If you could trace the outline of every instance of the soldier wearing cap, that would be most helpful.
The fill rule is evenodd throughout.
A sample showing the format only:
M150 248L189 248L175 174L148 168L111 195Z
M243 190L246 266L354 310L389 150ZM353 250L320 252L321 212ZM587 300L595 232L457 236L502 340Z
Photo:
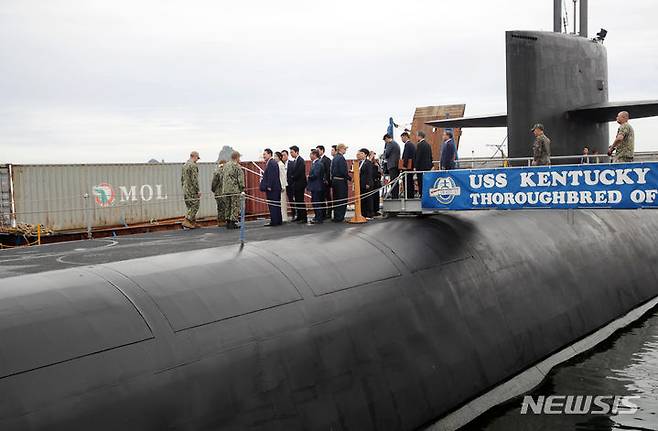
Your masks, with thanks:
M214 194L217 206L217 221L219 227L226 219L226 214L225 208L226 200L223 196L222 190L223 186L223 168L227 161L222 159L219 162L218 166L213 174L211 185L211 190Z
M187 209L185 219L182 224L183 227L190 229L198 227L196 220L196 215L199 209L200 203L200 191L198 177L200 173L196 162L200 159L198 151L192 151L188 160L183 166L181 174L181 182L183 190L185 204Z
M628 122L629 118L629 113L625 111L622 111L618 113L616 120L620 125L618 129L617 134L613 143L609 149L608 154L612 156L613 150L615 153L614 158L614 162L619 163L632 162L634 157L634 131L632 127Z
M231 155L231 160L224 166L223 173L222 193L225 200L225 217L227 229L238 229L237 223L240 213L240 195L245 189L245 182L244 173L240 164L240 153L234 150Z
M532 166L550 165L550 148L551 140L545 135L543 123L536 123L531 130L535 136L535 140L532 147L533 153L533 157Z

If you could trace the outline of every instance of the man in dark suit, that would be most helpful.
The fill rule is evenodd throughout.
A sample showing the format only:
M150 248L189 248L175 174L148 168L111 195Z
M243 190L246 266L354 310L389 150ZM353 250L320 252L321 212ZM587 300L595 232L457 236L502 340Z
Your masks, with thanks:
M336 147L336 154L332 160L331 167L332 191L332 195L334 202L334 215L333 222L342 222L344 221L347 204L348 190L347 181L350 179L347 166L344 155L348 147L343 144L338 144Z
M297 223L303 224L307 224L307 214L304 195L307 184L307 180L304 159L299 154L299 147L295 145L290 147L290 154L294 161L292 168L292 187L296 220Z
M289 151L285 149L281 151L282 155L282 161L286 167L286 181L287 179L286 193L289 205L291 209L291 222L296 220L295 208L293 207L294 197L292 183L292 169L294 162L289 156Z
M260 191L265 192L268 202L268 207L270 215L270 222L264 226L277 226L282 225L282 216L280 208L281 196L281 186L279 174L279 168L277 163L272 157L273 154L271 149L268 148L263 151L263 157L266 162L266 166L260 183Z
M310 172L308 178L308 184L307 189L311 192L312 200L312 204L315 216L311 223L314 224L319 224L323 223L325 211L324 210L325 203L324 194L326 186L325 185L325 179L324 166L320 158L320 153L318 149L313 149L310 154L310 158L312 162Z
M323 145L319 145L315 148L319 151L320 157L320 161L324 168L324 184L325 188L324 193L325 207L327 207L325 210L325 218L331 218L331 209L330 205L331 197L331 159L325 155L325 148Z
M432 150L430 145L425 141L426 134L423 130L417 132L419 140L416 147L416 151L414 165L415 171L427 171L431 170L433 166L432 161ZM416 173L419 193L421 197L423 192L422 188L423 184L423 173Z
M398 143L393 140L392 136L387 134L382 138L385 142L384 157L385 165L385 169L384 173L388 173L391 183L399 176L399 170L398 166L400 158L400 147ZM396 184L391 191L390 197L396 200L399 196L399 184Z
M368 160L369 150L367 149L363 148L357 152L357 158L359 162L359 171L360 187L361 199L360 197L362 215L367 218L371 218L375 215L372 206L373 201L371 196L364 197L365 194L373 190L374 183L373 164Z
M409 133L406 131L401 134L401 138L404 144L404 147L402 157L402 162L405 171L413 171L413 163L415 158L416 148L414 144L410 139ZM415 194L415 187L414 182L413 175L407 174L405 176L406 188L405 193L406 193L405 197L409 199L413 199Z
M455 169L456 151L456 146L454 142L452 132L448 131L444 131L443 138L443 143L441 149L440 166L442 170L450 170Z

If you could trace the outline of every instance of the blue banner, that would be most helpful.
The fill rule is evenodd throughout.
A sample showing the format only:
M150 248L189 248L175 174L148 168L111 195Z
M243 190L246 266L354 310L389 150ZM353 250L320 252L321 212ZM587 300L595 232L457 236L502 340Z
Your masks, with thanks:
M426 210L439 209L455 210L553 208L557 209L578 208L613 208L617 209L650 208L658 207L658 163L646 163L566 165L510 168L441 171L426 172L423 176L423 187L422 208Z

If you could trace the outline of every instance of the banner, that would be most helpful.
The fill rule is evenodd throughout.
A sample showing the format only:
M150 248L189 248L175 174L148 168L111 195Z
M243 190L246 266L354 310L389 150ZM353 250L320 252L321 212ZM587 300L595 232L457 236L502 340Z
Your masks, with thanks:
M422 209L427 210L437 209L460 210L493 209L526 209L531 208L554 209L581 208L613 208L617 209L650 208L658 208L658 163L646 163L564 165L550 166L441 171L427 172L423 174L423 186Z

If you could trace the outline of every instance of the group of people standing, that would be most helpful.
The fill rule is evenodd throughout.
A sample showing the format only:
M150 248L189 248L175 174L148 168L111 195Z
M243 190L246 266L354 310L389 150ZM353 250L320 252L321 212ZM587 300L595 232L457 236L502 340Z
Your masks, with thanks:
M234 151L231 155L231 161L221 160L213 174L211 188L217 204L217 221L219 226L225 223L227 229L238 229L237 223L240 213L240 195L245 189L245 179L243 170L240 164L240 152ZM200 205L201 194L199 186L199 171L197 163L200 158L198 151L191 151L189 160L182 166L181 181L186 209L186 214L182 226L188 229L193 229L199 227L196 218Z
M348 182L352 181L354 173L349 169L345 156L348 147L343 143L331 146L331 158L325 154L325 146L319 145L310 151L311 168L307 175L305 162L297 145L275 152L268 148L262 153L265 164L259 188L266 196L271 221L265 226L278 226L288 222L319 224L326 220L344 222L348 198ZM400 135L404 145L403 151L390 134L383 135L384 149L381 162L374 151L362 147L357 153L362 214L368 219L379 215L380 197L384 174L394 183L390 194L392 198L399 198L401 185L395 182L402 171L424 171L433 169L432 150L423 131L417 132L418 141L415 145L410 138L410 132L406 131ZM218 225L226 224L226 229L237 229L240 212L240 195L245 189L244 171L240 165L240 155L237 151L232 153L230 161L221 160L213 175L211 188L217 204ZM181 178L187 212L182 226L186 228L197 228L196 215L199 209L200 196L197 161L201 158L194 150L183 167ZM455 169L456 148L451 132L447 131L444 135L440 165L442 169ZM413 179L410 175L403 192L409 198L415 197L415 187ZM305 199L306 192L310 192L314 218L309 221ZM415 173L419 193L422 194L422 173Z
M384 173L388 174L391 182L395 181L402 172L408 171L428 171L433 169L434 165L431 145L426 140L426 134L422 130L417 132L417 144L411 140L409 131L404 131L401 135L401 139L404 145L401 156L399 146L389 134L384 135L385 146L384 155ZM444 170L456 169L457 149L451 130L447 130L442 134L443 142L441 146L441 156L438 168ZM411 199L415 197L417 184L418 193L422 196L423 172L419 172L414 175L406 174L405 184L395 184L392 188L390 196L394 199L399 198L399 188L402 188L406 198Z
M633 161L634 157L634 130L629 122L630 114L626 111L622 111L617 114L616 120L619 126L614 140L608 149L607 155L616 163L628 163ZM549 165L551 160L551 141L545 133L544 124L536 123L531 130L535 137L532 147L533 159L531 165L536 166ZM590 153L590 148L586 145L583 149L582 157L580 159L580 164L595 163L599 163L598 152Z
M312 162L310 172L306 175L306 164L297 146L292 146L287 150L274 152L268 148L263 151L263 158L266 163L260 183L260 190L266 194L271 221L265 226L278 226L287 221L305 224L309 222L305 198L306 191L310 192L314 216L310 224L320 224L329 219L335 222L344 222L347 202L347 182L350 178L344 155L348 147L343 144L336 144L331 149L332 159L325 155L325 146L320 145L310 151L309 157ZM288 217L288 206L292 214Z

